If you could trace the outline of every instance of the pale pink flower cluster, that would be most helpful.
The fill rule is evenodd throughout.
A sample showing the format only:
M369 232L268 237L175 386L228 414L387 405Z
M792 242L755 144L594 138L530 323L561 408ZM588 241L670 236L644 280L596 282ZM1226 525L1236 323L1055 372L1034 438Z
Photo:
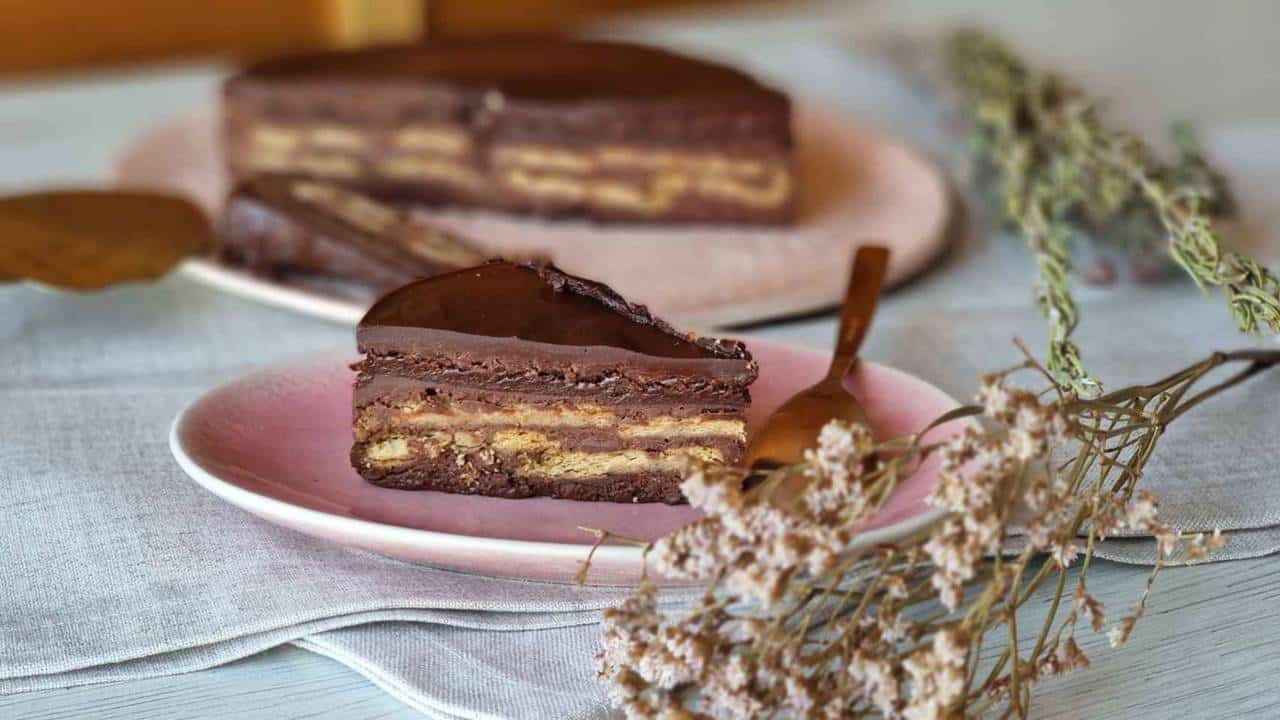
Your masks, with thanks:
M999 676L971 689L972 638L991 633L986 614L961 611L968 583L982 580L975 600L988 610L1013 602L1019 587L1008 582L1029 567L1025 561L985 566L987 556L1001 551L1011 522L1024 526L1029 550L1046 553L1063 573L1096 543L1123 529L1155 535L1163 557L1181 545L1183 560L1201 559L1226 543L1219 532L1182 537L1159 519L1155 498L1145 491L1130 499L1132 484L1081 484L1081 474L1064 481L1054 472L1054 449L1075 438L1083 446L1108 439L1081 414L1077 426L1064 409L1070 396L1043 402L1034 393L1006 387L1004 374L985 377L977 399L993 430L970 426L940 447L940 481L928 500L948 513L927 538L855 554L849 547L857 529L873 515L899 473L909 472L934 449L923 444L877 444L867 428L834 421L825 426L802 464L775 472L746 488L742 471L707 465L691 465L680 489L705 517L654 542L648 552L649 569L667 577L707 581L708 593L688 612L660 612L653 583L646 582L623 604L606 612L597 670L627 718L693 719L758 717L841 718L871 713L907 720L951 719L985 689L992 702L1008 702L1012 690L1090 664L1073 635L1079 617L1099 633L1106 624L1102 603L1087 590L1082 576L1072 596L1065 639L1060 632L1031 658L1015 657ZM1114 645L1126 641L1145 608L1146 592L1141 603L1107 633ZM948 612L915 622L907 610L932 603L934 596Z
M689 502L707 516L656 541L647 556L652 570L669 577L715 580L729 602L719 605L711 595L686 615L659 613L651 582L617 608L606 611L598 671L610 688L613 701L630 718L683 717L670 699L686 688L697 687L700 708L711 717L734 718L786 711L796 717L843 718L856 702L877 705L885 715L901 715L900 685L905 674L900 663L879 662L864 654L865 663L849 663L852 688L841 691L818 680L827 674L834 657L793 641L778 642L789 633L757 618L732 615L726 606L748 605L782 614L797 601L785 592L798 577L837 578L836 563L853 536L853 531L872 511L864 484L868 473L876 471L875 441L864 427L838 422L828 423L803 465L764 481L775 485L744 492L740 473L712 466L691 466L681 487ZM879 579L886 602L840 631L832 630L838 658L857 651L891 658L912 631L898 617L897 607L909 594L904 579L887 574ZM755 643L763 637L774 637L774 642Z
M965 668L969 649L967 640L953 630L945 629L934 634L932 647L919 650L907 658L903 665L910 677L912 689L911 698L902 716L908 720L944 720L950 716L949 710L966 692Z
M1090 661L1071 635L1060 646L1054 645L1049 647L1030 669L1030 673L1020 673L1020 681L1025 684L1033 684L1049 678L1075 670L1089 667ZM986 691L988 697L1007 700L1011 692L1011 679L1009 675L1004 675L992 684Z
M1154 494L1147 490L1141 490L1136 501L1129 504L1120 520L1121 527L1151 535L1156 539L1158 555L1165 558L1172 557L1180 544L1180 537L1178 533L1158 518L1158 504Z
M806 653L798 643L768 643L752 654L750 641L764 636L764 628L756 621L731 617L708 598L697 610L676 620L657 611L652 584L646 584L634 597L605 613L601 652L597 656L597 672L609 688L610 699L628 719L685 718L742 718L773 714L792 717L840 719L848 716L848 709L862 698L879 706L885 715L901 716L899 690L901 667L864 655L865 662L848 662L850 678L856 683L852 691L839 692L831 683L820 680L832 660L818 652ZM856 653L870 650L892 655L874 635L875 619L858 624L872 635L850 635L848 645ZM676 698L696 687L699 712L693 712ZM935 686L926 678L920 678L921 688L936 693ZM921 662L935 662L921 655Z
M810 481L806 485L803 499L811 515L818 518L826 518L833 512L855 517L861 515L866 500L861 481L865 469L864 465L874 451L875 441L871 432L864 426L838 421L826 423L820 432L817 447L806 452L807 472Z
M1100 632L1105 621L1102 603L1086 589L1085 583L1080 582L1073 595L1076 611L1086 619L1095 632Z
M999 489L1022 477L1024 481L1025 504L1039 511L1040 524L1030 529L1029 541L1039 549L1050 549L1055 562L1066 568L1079 552L1075 545L1065 541L1055 542L1059 524L1066 522L1069 508L1047 477L1039 477L1029 471L1031 464L1047 459L1053 447L1070 433L1071 426L1059 404L1042 404L1034 393L1005 387L1001 375L985 375L977 398L988 418L1008 428L1006 434L988 433L970 425L948 442L941 452L940 482L928 499L931 503L950 511L952 515L924 546L936 568L931 582L947 609L955 609L962 601L964 584L972 579L986 555L1000 551L1008 521L1005 499L997 496Z
M1185 537L1159 518L1157 500L1150 491L1144 489L1138 493L1137 498L1126 506L1118 502L1107 506L1112 518L1104 522L1111 528L1125 528L1152 536L1156 539L1157 570L1162 563L1177 555L1176 561L1186 563L1201 561L1211 554L1225 548L1228 538L1216 529L1211 533L1196 533ZM1107 631L1111 647L1117 647L1127 642L1137 622L1143 615L1154 577L1154 570L1136 607ZM1095 631L1100 623L1095 623Z
M604 611L602 619L601 652L597 655L597 672L609 688L611 701L623 711L627 718L668 718L685 717L686 710L667 693L645 692L652 689L669 690L705 679L714 656L721 648L716 636L693 623L670 623L665 620L656 603L656 587L645 581L633 595L618 606Z
M869 432L861 426L835 421L822 428L817 447L809 452L796 488L789 487L785 477L775 493L749 495L743 492L741 474L720 468L698 464L689 469L681 488L690 504L706 513L706 518L677 530L654 543L649 558L655 570L670 577L706 580L720 575L729 589L768 606L780 601L786 581L799 569L816 576L830 571L850 541L858 519L867 509L862 479L875 444Z

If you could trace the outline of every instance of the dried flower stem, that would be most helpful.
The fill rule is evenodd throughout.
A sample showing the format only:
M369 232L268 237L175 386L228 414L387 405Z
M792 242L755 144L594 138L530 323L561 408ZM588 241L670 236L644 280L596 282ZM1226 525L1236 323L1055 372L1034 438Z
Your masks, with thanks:
M646 558L661 575L705 581L703 600L687 610L660 610L654 584L646 578L628 601L606 612L599 669L617 704L631 718L843 717L873 715L918 719L987 714L1026 717L1038 681L1089 664L1074 638L1081 617L1097 632L1105 628L1102 606L1087 590L1086 578L1095 546L1120 529L1136 530L1156 537L1159 556L1134 609L1107 630L1113 646L1124 643L1143 614L1156 576L1165 563L1199 561L1225 544L1220 533L1181 536L1159 520L1154 497L1135 487L1166 426L1195 406L1280 362L1280 350L1219 353L1156 382L1083 399L1051 382L1046 395L1008 387L1010 376L1021 371L1050 372L1030 358L1016 368L984 377L977 404L945 416L949 421L982 414L985 426L968 421L945 442L928 432L876 442L864 427L829 423L804 463L773 471L745 490L742 470L693 465L681 489L707 516L646 546ZM949 513L925 531L891 544L858 548L856 533L877 512L897 482L934 456L941 457L940 482L930 499ZM1053 596L1039 625L1022 627L1015 613L1047 583ZM978 654L988 637L1003 632L1003 649L987 667ZM1212 373L1229 364L1242 367L1224 379L1201 388ZM1014 527L1020 527L1025 546L1005 556ZM1064 465L1051 461L1062 450L1075 453Z

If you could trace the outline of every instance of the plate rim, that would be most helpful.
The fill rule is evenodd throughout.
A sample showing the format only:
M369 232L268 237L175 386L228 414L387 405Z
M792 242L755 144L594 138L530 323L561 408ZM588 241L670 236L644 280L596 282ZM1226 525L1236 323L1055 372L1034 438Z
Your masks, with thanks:
M376 541L405 546L430 547L441 552L451 548L495 550L508 554L582 563L594 543L566 543L464 535L402 526L343 516L298 505L246 489L209 471L190 456L181 441L182 429L186 420L198 404L207 397L249 377L324 356L328 353L296 358L258 368L229 379L206 390L185 404L170 424L168 442L170 451L179 466L190 480L231 505L292 532L317 537L292 525L283 525L276 517L292 517L308 527L324 525L348 537L372 538ZM887 526L858 534L845 551L850 552L909 536L947 515L945 508L929 506L923 512ZM629 545L601 545L595 548L594 560L614 564L640 564L643 560L643 549ZM963 404L929 381L895 367L868 360L861 360L885 372L922 384L957 407ZM823 352L808 347L756 337L754 341L817 354ZM341 543L325 538L315 539L346 547L362 547L363 543ZM432 566L430 562L396 557L403 562ZM585 585L619 585L615 582L592 582L589 577ZM498 576L476 570L459 570L494 577ZM959 422L973 423L972 417Z
M213 258L187 258L177 268L178 272L212 289L268 306L284 309L316 318L348 326L355 326L367 311L357 303L258 277L248 272L225 265Z

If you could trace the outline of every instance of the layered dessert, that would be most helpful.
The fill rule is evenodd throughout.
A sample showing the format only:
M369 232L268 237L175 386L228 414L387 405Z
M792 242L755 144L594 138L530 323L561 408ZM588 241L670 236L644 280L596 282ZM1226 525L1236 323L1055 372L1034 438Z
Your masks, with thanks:
M790 218L796 194L788 97L733 69L652 48L623 44L560 40L517 39L459 42L341 51L265 62L231 78L224 87L224 140L232 178L240 182L267 176L305 177L343 184L378 196L543 215L578 215L600 220L656 222L784 223Z
M682 333L606 287L547 266L496 262L411 283L379 300L356 330L361 360L355 389L353 465L364 479L379 486L520 498L532 496L623 502L681 502L679 484L688 459L731 464L740 461L746 441L745 413L757 368L743 344Z
M259 275L276 278L305 274L356 280L378 292L388 291L419 278L474 265L486 259L469 241L413 218L408 212L334 184L303 179L263 178L239 186L228 200L220 230L222 257Z

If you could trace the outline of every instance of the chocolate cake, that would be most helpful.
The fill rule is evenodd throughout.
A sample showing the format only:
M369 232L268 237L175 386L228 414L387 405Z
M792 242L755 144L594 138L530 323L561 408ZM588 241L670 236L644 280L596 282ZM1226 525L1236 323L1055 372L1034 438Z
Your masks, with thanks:
M599 220L761 223L783 223L790 217L795 196L789 99L734 69L652 48L624 44L559 40L506 39L350 50L265 62L230 79L224 87L224 125L228 165L235 180L281 175L310 177L345 184L380 196L547 215L583 215Z
M300 272L358 280L377 291L388 291L413 280L451 270L473 266L487 257L465 240L410 217L407 212L352 191L324 182L283 178L265 178L242 185L229 198L220 230L222 255L233 264L243 266L260 275L277 278Z
M564 273L552 267L496 262L412 283L382 298L367 314L356 331L361 360L355 391L353 465L369 483L393 488L435 490L516 498L538 496L623 502L680 502L681 470L689 456L710 462L737 463L745 448L745 412L757 368L743 344L682 334L603 285Z

